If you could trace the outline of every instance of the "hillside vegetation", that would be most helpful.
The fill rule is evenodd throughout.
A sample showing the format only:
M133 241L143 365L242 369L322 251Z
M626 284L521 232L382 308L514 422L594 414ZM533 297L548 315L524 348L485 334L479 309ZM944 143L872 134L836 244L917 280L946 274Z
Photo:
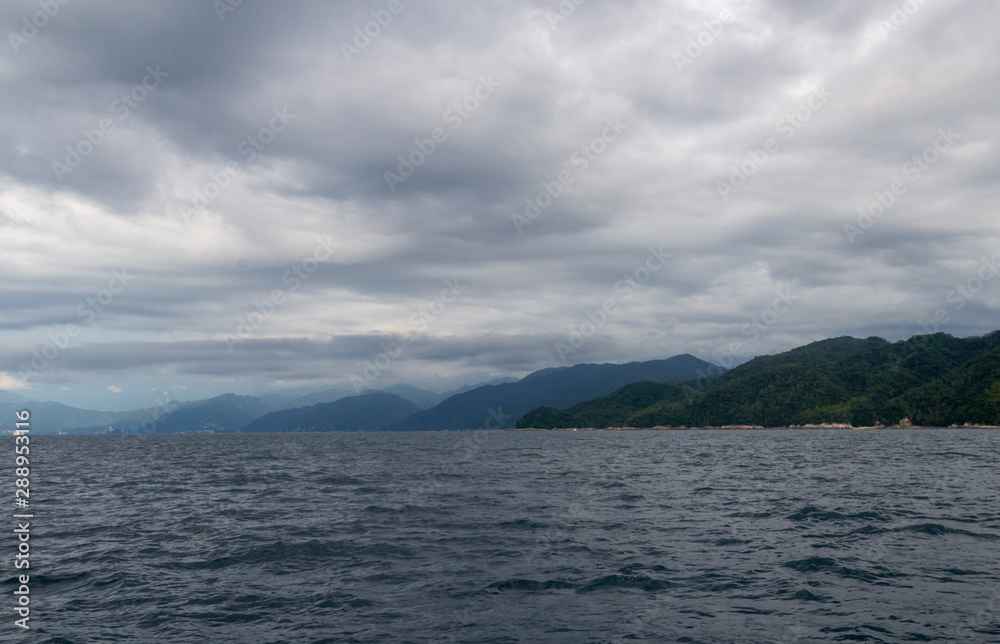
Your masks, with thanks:
M748 425L775 426L832 423L846 423L856 426L889 425L908 417L915 425L934 426L969 423L1000 425L1000 331L984 337L961 339L940 333L894 343L878 338L858 339L847 337L824 340L777 355L759 357L715 378L704 378L677 384L634 383L605 396L582 402L564 410L542 407L527 413L516 425L523 428L698 426Z

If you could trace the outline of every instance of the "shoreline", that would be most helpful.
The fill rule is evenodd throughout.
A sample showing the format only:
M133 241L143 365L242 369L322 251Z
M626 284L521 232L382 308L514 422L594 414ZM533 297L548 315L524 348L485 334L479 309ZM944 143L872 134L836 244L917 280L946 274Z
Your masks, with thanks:
M615 427L595 428L591 427L569 428L512 428L507 431L674 431L729 430L826 430L834 429L841 430L872 430L895 429L1000 429L1000 426L975 424L952 425L947 427L920 426L909 424L900 424L889 426L853 426L849 424L834 423L830 424L814 424L768 427L752 425L739 425L692 427L683 426L677 427L664 426L644 427Z

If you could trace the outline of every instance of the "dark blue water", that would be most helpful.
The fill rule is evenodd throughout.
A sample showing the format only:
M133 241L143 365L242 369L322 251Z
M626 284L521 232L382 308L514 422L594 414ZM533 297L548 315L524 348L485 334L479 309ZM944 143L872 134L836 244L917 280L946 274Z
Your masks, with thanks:
M33 438L32 642L815 642L1000 641L1000 480L997 462L1000 433L983 430L877 431L509 432L53 437ZM12 622L13 539L4 538L4 619ZM11 624L3 624L0 639L20 637Z

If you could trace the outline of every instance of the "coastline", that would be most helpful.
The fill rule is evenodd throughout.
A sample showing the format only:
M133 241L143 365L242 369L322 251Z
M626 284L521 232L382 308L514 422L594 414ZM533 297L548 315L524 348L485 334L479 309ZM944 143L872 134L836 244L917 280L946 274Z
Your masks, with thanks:
M685 426L673 427L667 426L641 427L615 427L595 428L591 427L569 428L512 428L507 431L680 431L703 430L827 430L831 429L846 430L916 429L1000 429L1000 426L968 423L961 425L953 425L946 427L916 426L907 422L888 426L879 425L873 426L855 426L843 423L815 424L769 427L754 425L738 425L691 427Z

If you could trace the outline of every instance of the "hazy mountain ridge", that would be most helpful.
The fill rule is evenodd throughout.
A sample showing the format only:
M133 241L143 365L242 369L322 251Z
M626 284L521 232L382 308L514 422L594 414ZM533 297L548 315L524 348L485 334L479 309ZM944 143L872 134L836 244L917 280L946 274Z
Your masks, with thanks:
M462 386L457 389L438 393L422 389L405 384L399 384L386 387L380 390L387 393L393 393L411 402L421 409L429 409L454 396L484 386L502 384L510 382L516 382L518 378L499 378L484 382Z
M1000 424L1000 331L982 337L961 339L940 333L892 343L880 338L831 338L775 355L758 357L727 372L687 354L664 360L619 364L588 364L540 369L516 381L463 388L427 410L419 408L441 395L404 384L355 396L346 391L328 389L308 396L338 396L335 401L276 411L276 396L253 397L228 394L194 402L170 402L159 407L122 412L87 410L51 402L33 402L13 393L2 406L31 409L36 433L151 433L386 430L397 431L524 427L689 426L753 425L778 426L820 423L848 423L858 426L895 423L906 416L919 425Z
M685 354L667 359L623 364L584 364L567 367L548 368L535 372L516 382L497 385L487 385L453 396L434 407L392 424L387 429L400 431L453 429L512 428L523 414L540 405L566 407L583 400L611 392L624 385L644 380L665 381L689 380L715 366L692 356Z
M303 408L282 410L266 414L243 427L241 431L247 433L309 431L374 431L382 429L385 425L418 412L419 408L411 402L395 394L380 392L373 392Z
M30 399L16 393L4 390L0 390L0 405L7 404L15 404L27 402L31 402Z
M403 383L392 385L379 389L370 389L360 393L381 392L394 394L412 403L421 409L427 409L432 407L452 396L484 385L515 381L518 378L498 378L487 382L464 385L454 390L442 392L435 392ZM360 394L337 387L333 387L297 397L274 407L275 410L292 409L333 402Z
M276 410L293 409L334 402L341 399L354 395L349 391L337 388L330 388L324 390L311 393L293 399L283 404Z
M440 394L407 385L395 385L354 397L344 390L327 389L286 401L275 395L257 397L228 394L203 400L185 402L171 401L158 407L121 412L108 412L79 409L56 403L30 403L38 433L160 433L288 431L302 427L401 430L417 429L510 428L521 413L542 403L564 405L615 390L620 385L644 379L681 379L693 377L713 366L694 357L685 355L663 360L623 364L582 365L541 369L521 379L499 378L490 382L495 384L468 385ZM336 397L334 401L293 408L287 406L310 398ZM425 404L440 396L448 397L427 411L400 393ZM383 401L386 409L365 411L361 409L375 401ZM433 417L443 411L455 417L441 422ZM358 424L357 418L368 418L369 425ZM340 407L323 407L339 402L344 404ZM430 420L419 415L430 411ZM415 419L416 428L408 419ZM382 397L364 398L376 394Z
M226 394L209 399L189 402L172 401L156 408L131 412L124 418L101 425L72 428L69 432L74 434L105 433L123 434L218 433L237 431L256 419L271 411L271 407L257 397Z
M0 403L0 407L6 408L6 418L14 419L14 411L28 409L31 413L31 417L34 433L55 433L81 427L92 426L102 426L120 421L148 410L135 410L123 412L115 412L81 409L55 402L38 402L25 399L19 402L9 403Z

